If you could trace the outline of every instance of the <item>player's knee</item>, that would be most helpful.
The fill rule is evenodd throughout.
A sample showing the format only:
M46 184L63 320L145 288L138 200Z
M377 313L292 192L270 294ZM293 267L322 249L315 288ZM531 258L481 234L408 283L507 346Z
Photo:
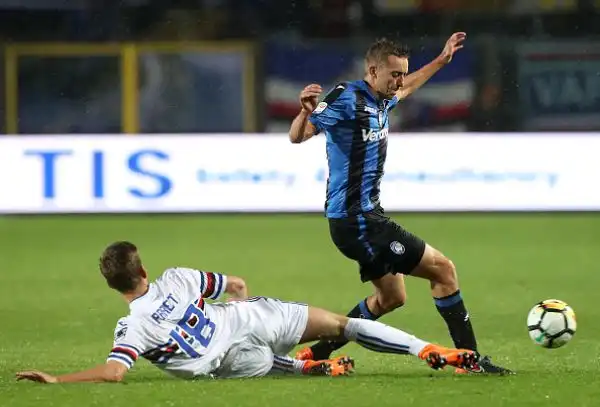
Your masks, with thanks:
M457 273L455 264L448 258L442 255L435 261L439 271L439 283L448 286L457 286Z
M321 337L328 339L335 340L339 340L344 338L344 334L346 326L349 320L348 316L344 316L337 314L330 314L329 320L327 324L327 328Z
M403 306L406 302L406 292L402 291L396 291L388 293L379 293L377 296L377 303L379 310L383 313L388 313L398 308Z
M348 317L337 314L315 307L309 307L309 312L307 326L300 342L303 343L323 339L338 340L344 338L344 332L349 319Z

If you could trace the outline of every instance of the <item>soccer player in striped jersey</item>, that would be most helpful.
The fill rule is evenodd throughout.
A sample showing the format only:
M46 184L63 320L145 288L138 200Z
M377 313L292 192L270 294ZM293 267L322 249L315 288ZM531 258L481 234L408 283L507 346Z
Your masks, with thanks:
M429 280L435 306L447 325L455 347L477 350L477 343L468 312L463 301L454 264L439 251L386 216L380 201L380 186L383 176L388 142L389 112L402 100L417 90L452 59L453 55L465 45L466 33L459 32L452 35L437 58L417 71L409 74L409 57L405 47L386 39L376 41L368 50L365 57L365 77L360 80L339 83L317 104L322 88L317 84L308 85L300 93L301 110L292 123L289 134L291 143L301 143L320 133L324 133L329 170L325 209L333 242L341 253L358 264L362 283L369 281L374 285L374 294L361 301L347 314L351 317L361 317L374 320L404 304L406 296L404 274ZM327 358L347 342L322 340L310 347L305 348L296 355L299 359ZM457 373L512 373L507 369L494 365L487 356L471 369L457 369Z
M345 356L331 360L296 360L286 356L296 345L321 338L352 340L372 351L417 356L435 370L446 366L467 367L475 364L478 356L474 351L451 349L429 343L409 334L378 322L344 317L303 304L262 297L247 298L247 289L242 278L186 268L169 268L154 282L150 283L136 246L129 242L116 242L105 249L100 260L100 269L109 286L119 292L129 304L129 315L119 320L115 329L113 345L105 363L85 371L56 376L38 371L24 371L17 373L17 378L46 383L87 382L119 382L141 356L160 369L179 378L190 379L203 376L218 378L258 377L272 374L291 373L310 375L343 375L352 371L353 361ZM229 294L232 301L221 303L205 301L218 299L225 293Z

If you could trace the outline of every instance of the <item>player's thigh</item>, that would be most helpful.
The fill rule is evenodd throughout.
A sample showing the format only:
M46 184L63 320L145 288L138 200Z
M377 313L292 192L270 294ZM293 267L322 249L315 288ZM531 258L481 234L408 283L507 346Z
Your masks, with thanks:
M375 287L385 289L392 292L390 299L405 297L405 291L403 278L397 277L386 277L390 274L410 274L417 266L421 260L425 249L425 242L387 217L377 212L373 212L364 215L363 240L373 256L367 261L360 262L360 270L361 280L374 282Z
M349 318L317 307L308 306L308 318L306 327L299 343L303 343L310 342L322 339L343 339L344 328Z
M289 302L267 297L256 297L252 299L249 299L259 318L259 323L252 328L251 342L257 345L265 345L270 347L275 354L282 355L288 354L299 342L306 328L309 317L308 305L301 303Z
M359 263L367 263L373 260L374 254L370 248L367 240L366 231L366 224L363 217L359 216L354 216L343 219L330 219L329 224L330 236L332 241L338 250L346 257Z
M400 225L388 218L382 218L379 223L378 228L379 233L371 239L377 247L379 255L379 261L387 264L387 271L394 274L403 274L408 275L413 273L422 261L427 245L423 240Z
M271 348L265 345L257 345L249 341L241 341L231 347L222 362L220 366L214 374L219 378L233 378L256 377L266 376L271 371L273 364L274 354Z
M348 258L356 261L359 267L360 281L365 282L378 279L385 275L387 272L385 263L381 257L377 245L376 237L381 234L381 223L377 219L373 220L367 215L360 215L342 219L333 219L329 221L331 238L339 251Z

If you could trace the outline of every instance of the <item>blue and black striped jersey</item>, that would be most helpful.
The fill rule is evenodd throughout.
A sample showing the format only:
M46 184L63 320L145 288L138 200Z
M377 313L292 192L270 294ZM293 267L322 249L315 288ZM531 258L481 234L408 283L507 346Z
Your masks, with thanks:
M309 119L319 133L324 132L326 136L326 149L329 168L325 209L328 218L343 218L367 212L380 207L380 185L383 175L386 156L389 124L389 112L398 102L398 98L379 99L364 80L341 83L331 90L313 112Z

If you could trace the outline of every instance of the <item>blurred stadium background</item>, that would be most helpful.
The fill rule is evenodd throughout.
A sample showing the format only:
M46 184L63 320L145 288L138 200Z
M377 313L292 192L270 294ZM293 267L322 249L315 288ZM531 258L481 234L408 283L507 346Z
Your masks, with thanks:
M468 31L470 43L452 64L394 114L393 131L483 131L596 130L600 127L598 85L599 50L598 0L296 0L288 2L273 0L196 0L168 2L148 0L95 1L91 0L1 0L0 17L3 46L3 127L6 134L278 132L285 129L296 111L298 87L311 80L327 86L339 80L363 75L361 61L366 45L377 35L397 36L409 44L413 51L412 68L417 68L437 53L452 30Z
M393 112L383 203L396 219L449 255L457 263L465 297L483 346L501 364L524 372L508 389L483 380L475 393L471 381L438 381L440 391L455 391L449 400L438 398L426 381L405 386L392 381L425 376L421 366L406 360L390 366L384 357L349 346L380 406L407 399L414 405L451 405L468 393L470 404L536 406L562 402L585 406L597 398L589 356L599 354L596 296L599 269L593 257L600 242L600 160L600 0L109 0L0 0L0 230L0 309L6 311L0 336L0 389L4 405L26 405L47 401L65 405L89 401L85 387L76 387L71 393L33 392L27 397L11 382L14 371L31 366L57 372L83 368L105 357L116 318L127 310L102 284L95 270L98 254L111 240L128 239L138 243L154 278L162 268L180 264L241 275L250 282L251 293L307 301L344 314L371 289L359 283L355 266L334 250L322 213L326 173L325 151L321 137L299 146L288 144L286 131L298 108L297 94L306 83L317 82L327 88L341 80L362 78L362 57L368 43L378 36L398 37L412 47L411 71L435 57L452 31L468 32L467 44L454 61ZM572 303L585 330L561 353L532 353L523 318L532 303L554 296ZM448 343L446 329L431 303L426 283L410 280L408 306L383 320L432 339ZM126 395L141 403L169 403L175 393L181 402L194 402L194 393L150 379L161 374L141 363L137 381L144 392ZM258 384L245 384L234 391L230 405L277 405L283 395L296 395L298 382L276 382L268 392ZM336 384L320 399L324 405L365 399L358 389ZM94 405L113 405L126 390L100 389ZM287 397L286 405L315 405L310 399ZM218 394L207 391L204 401L228 405ZM571 376L537 375L536 371L569 372ZM321 392L318 382L309 382L306 393ZM205 212L250 212L262 215L205 214Z

